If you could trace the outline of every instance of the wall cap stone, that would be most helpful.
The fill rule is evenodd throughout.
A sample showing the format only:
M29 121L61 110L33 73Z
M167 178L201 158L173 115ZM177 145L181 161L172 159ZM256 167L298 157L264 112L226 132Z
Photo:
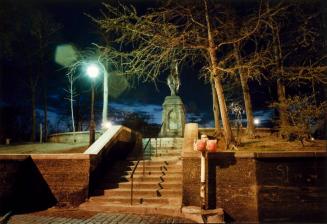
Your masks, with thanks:
M24 154L0 154L0 160L24 160L30 157L30 155Z
M239 152L231 151L226 151L222 152L209 152L208 155L209 158L212 158L224 156L229 156L233 155L237 158L291 158L310 157L327 157L327 152L325 151L295 151L289 152L291 151L285 152L243 152L237 151Z
M32 154L30 155L32 159L77 159L75 160L84 159L89 159L90 157L91 156L79 153L68 153L64 154Z
M95 155L99 153L105 146L116 140L122 130L126 130L126 131L130 132L132 131L128 128L124 127L120 125L117 125L113 126L102 134L84 153L85 154L91 154Z

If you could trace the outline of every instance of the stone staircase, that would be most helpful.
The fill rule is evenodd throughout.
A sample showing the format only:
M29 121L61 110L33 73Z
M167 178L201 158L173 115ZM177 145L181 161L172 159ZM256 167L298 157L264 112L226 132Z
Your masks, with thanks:
M131 205L131 173L138 160L133 156L129 156L125 161L117 161L113 167L108 166L108 170L105 170L104 176L91 194L91 196L88 201L80 205L81 209L97 211L124 212L131 212L147 214L149 213L173 215L179 216L182 203L182 167L181 156L182 138L159 138L156 140L152 138L144 156L145 159L140 161L136 170L133 176L133 199ZM147 139L143 139L143 144L147 143Z

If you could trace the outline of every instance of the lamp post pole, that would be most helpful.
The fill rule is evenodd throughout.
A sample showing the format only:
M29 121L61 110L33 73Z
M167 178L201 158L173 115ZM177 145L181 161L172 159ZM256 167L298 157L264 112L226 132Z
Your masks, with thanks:
M95 134L96 126L94 114L94 110L95 94L95 80L98 75L99 75L100 71L97 65L95 64L89 64L86 70L87 74L91 79L91 103L90 116L89 135L89 143L90 145L94 143L95 139Z
M109 75L105 67L101 64L103 72L103 102L102 119L102 129L105 129L109 127L105 127L108 125L108 77ZM107 63L106 66L107 68Z
M94 109L95 93L95 83L93 79L91 82L91 87L92 91L91 96L91 111L90 118L89 135L89 145L93 144L95 140L95 135L96 125L94 117Z

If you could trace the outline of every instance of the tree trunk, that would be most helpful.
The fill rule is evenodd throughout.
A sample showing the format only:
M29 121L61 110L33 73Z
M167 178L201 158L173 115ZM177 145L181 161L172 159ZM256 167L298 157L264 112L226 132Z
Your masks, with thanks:
M208 45L207 52L208 52L211 64L211 69L213 74L213 78L218 98L220 111L222 119L222 122L224 130L224 135L226 144L226 148L229 148L230 144L235 141L232 133L230 124L229 122L227 109L224 95L223 88L220 75L218 71L218 64L216 52L216 46L212 37L211 25L209 19L208 11L207 0L204 0L205 8L205 13L208 36Z
M43 95L44 99L44 142L47 142L48 134L48 116L47 109L48 111L47 96L47 82L44 74L43 73L44 83L43 81L44 85L44 97Z
M213 80L211 79L210 81L212 93L212 97L213 109L214 117L215 131L215 135L218 136L220 132L220 124L219 120L220 116L219 111L219 105L217 93L215 89L215 85Z
M231 128L229 121L228 114L223 91L223 87L222 85L220 76L215 76L214 78L215 88L217 93L219 104L220 111L222 119L222 122L224 130L224 135L226 144L226 148L229 148L230 144L235 141L232 133Z
M283 127L288 126L289 123L287 114L287 110L286 97L285 86L279 78L277 81L277 86L278 100L279 106L278 106L280 122L280 126Z
M247 132L246 130L247 135L248 135L252 137L255 135L255 129L253 112L252 107L250 92L248 83L248 79L244 73L243 69L239 68L238 70L239 72L240 78L243 94L244 101L246 114L247 120ZM239 46L238 44L234 44L234 47L236 62L238 66L241 66L241 56L239 50Z
M108 74L106 70L107 66L104 66L104 72L103 89L103 103L102 120L102 128L104 128L104 125L107 123L108 119Z
M74 98L73 100L74 95L73 82L74 82L73 78L74 80L73 74L71 74L70 85L70 101L71 113L72 127L74 134L75 132L75 127L74 112Z
M240 73L240 76L241 84L243 92L245 108L247 120L247 134L252 137L255 135L255 129L253 112L252 108L250 92L248 84L248 80L245 76L244 78L244 74Z
M33 86L31 86L31 99L32 109L31 113L32 119L32 123L31 138L31 142L35 142L36 128L36 88Z
M278 105L279 103L278 108L280 123L279 125L282 127L288 126L289 124L287 117L286 93L285 86L282 80L282 79L284 75L283 56L281 45L279 29L278 25L273 25L272 28L272 38L274 57L276 64L276 71L278 76L277 81L277 87ZM271 24L275 24L273 19L270 15L269 19ZM269 8L269 1L266 2L267 8L268 10Z
M76 98L75 110L76 114L76 131L83 131L82 128L82 119L80 105L80 95L78 94Z

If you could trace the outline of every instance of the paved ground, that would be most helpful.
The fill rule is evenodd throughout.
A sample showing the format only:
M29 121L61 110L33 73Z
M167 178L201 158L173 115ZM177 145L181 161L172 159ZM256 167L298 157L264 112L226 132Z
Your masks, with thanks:
M101 213L76 210L48 209L50 210L45 211L26 214L14 215L0 224L66 224L116 224L120 223L139 224L171 223L195 223L192 221L180 218L166 216L156 215L143 215L116 213Z

